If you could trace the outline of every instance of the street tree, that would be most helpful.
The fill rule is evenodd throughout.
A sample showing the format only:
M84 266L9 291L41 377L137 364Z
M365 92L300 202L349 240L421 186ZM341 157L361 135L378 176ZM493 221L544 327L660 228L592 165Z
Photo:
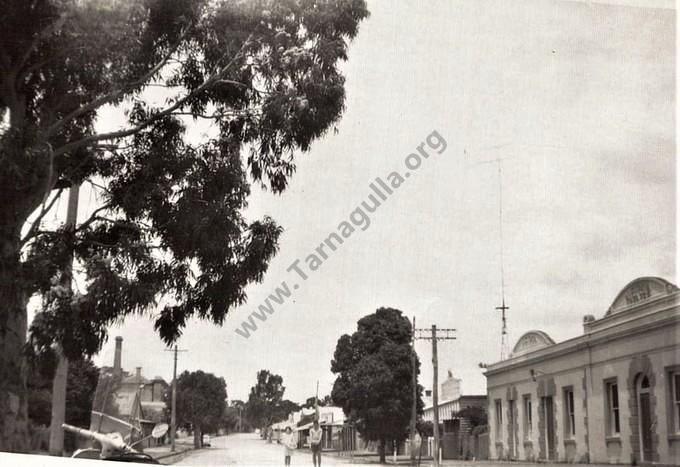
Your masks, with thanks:
M155 314L155 328L166 343L173 343L193 315L221 325L229 309L246 302L245 285L260 281L277 249L281 229L270 217L248 220L242 215L250 190L248 175L261 186L280 194L295 170L295 154L306 150L340 119L344 104L344 79L338 64L347 59L348 42L357 34L359 24L368 14L364 0L40 0L26 1L0 0L0 200L0 302L0 451L26 450L27 404L25 360L22 356L26 333L28 299L41 293L44 305L30 325L30 343L38 353L50 353L56 345L71 360L96 353L106 339L108 326L130 314L150 312L164 296L163 305ZM67 189L88 183L100 203L71 228L50 226L45 220ZM68 275L59 275L73 255L85 283L80 294L71 293ZM210 123L210 136L188 139L187 128L194 120ZM120 126L104 118L115 108L126 111Z
M225 380L221 377L217 377L213 374L200 371L192 372L185 371L177 378L177 389L176 414L179 426L191 424L194 437L194 447L201 447L202 434L217 431L223 424L226 407L227 394Z
M290 413L300 410L300 406L292 401L282 399L286 389L283 385L283 378L279 375L271 373L267 370L262 370L257 372L257 382L251 389L248 400L246 404L246 412L248 421L254 426L264 430L273 423L285 420Z
M284 399L275 409L272 414L270 423L274 423L286 420L292 413L297 412L301 409L300 405L294 402L287 399Z
M274 412L281 403L285 389L282 376L270 373L269 370L260 370L257 374L256 384L251 388L247 404L247 416L250 422L255 426L261 429L264 429L271 424Z
M237 432L239 429L239 425L243 426L242 425L238 408L233 406L227 406L225 409L224 415L222 423L222 427L224 428L227 433L233 432Z
M252 432L252 427L247 417L247 403L243 401L239 400L232 400L229 409L229 413L227 416L228 421L227 425L233 426L234 416L237 423L237 426L240 432Z
M342 407L351 422L355 423L360 433L367 439L379 442L380 463L385 463L386 446L389 441L401 441L407 437L413 399L412 378L411 323L399 310L388 308L379 308L376 312L360 319L356 331L351 336L346 334L339 338L331 365L331 369L337 376L331 395L333 401ZM423 405L421 397L422 388L417 386L417 412L422 413ZM416 358L416 371L419 372L420 363Z
M99 370L90 359L73 360L68 367L67 382L69 390L66 395L66 403L65 422L71 425L88 428L90 424L91 412L99 375ZM51 421L52 387L52 379L54 371L54 366L49 367L43 364L39 365L29 365L28 390L29 409L28 414L30 422L35 426L49 426ZM75 450L75 436L69 435L65 436L66 450ZM32 362L39 364L43 362Z
M421 437L425 439L433 436L434 432L434 427L432 421L427 421L420 419L416 421L416 432L420 433Z
M319 398L318 399L318 404L320 407L327 406L332 406L333 404L330 394ZM303 406L305 408L314 408L317 402L317 396L312 396L307 398Z

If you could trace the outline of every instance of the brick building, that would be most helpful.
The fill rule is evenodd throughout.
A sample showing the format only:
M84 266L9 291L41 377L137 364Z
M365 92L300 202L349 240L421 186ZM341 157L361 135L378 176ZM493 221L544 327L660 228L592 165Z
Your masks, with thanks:
M101 368L100 375L92 409L91 430L103 432L118 432L125 436L129 435L133 441L149 435L155 424L166 421L164 395L169 389L168 383L161 377L156 377L149 379L143 376L141 367L136 367L134 374L124 371L122 365L122 337L118 336L116 342L113 367L106 366ZM149 439L145 445L152 445L155 440Z

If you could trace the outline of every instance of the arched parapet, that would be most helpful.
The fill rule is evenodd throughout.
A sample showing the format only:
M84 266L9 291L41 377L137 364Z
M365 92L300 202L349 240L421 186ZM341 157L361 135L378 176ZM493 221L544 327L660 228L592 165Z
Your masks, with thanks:
M620 311L645 302L650 301L656 298L671 295L679 290L675 285L664 279L659 277L641 277L632 281L621 290L606 313L605 317L615 314Z
M555 344L552 338L545 332L538 330L532 330L525 333L517 342L513 349L512 355L513 357L526 354Z

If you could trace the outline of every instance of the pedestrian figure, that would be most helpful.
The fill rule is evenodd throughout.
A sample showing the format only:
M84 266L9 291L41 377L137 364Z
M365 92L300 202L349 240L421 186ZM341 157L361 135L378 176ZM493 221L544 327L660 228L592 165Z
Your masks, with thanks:
M411 458L415 459L415 454L417 454L418 460L418 464L416 465L420 465L421 455L422 438L419 431L417 430L416 430L413 441L412 449L414 454Z
M315 467L321 467L321 444L323 432L319 425L318 419L313 421L313 426L310 430L310 446L312 451L313 461Z
M281 441L284 446L285 456L284 460L287 467L291 464L291 457L296 447L296 442L295 437L292 430L289 425L281 436Z

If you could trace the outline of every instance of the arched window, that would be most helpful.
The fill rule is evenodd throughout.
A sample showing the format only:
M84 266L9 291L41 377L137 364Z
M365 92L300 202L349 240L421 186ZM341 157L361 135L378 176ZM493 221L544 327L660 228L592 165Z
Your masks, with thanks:
M640 384L640 388L642 389L646 389L650 387L649 380L647 376L644 376Z

